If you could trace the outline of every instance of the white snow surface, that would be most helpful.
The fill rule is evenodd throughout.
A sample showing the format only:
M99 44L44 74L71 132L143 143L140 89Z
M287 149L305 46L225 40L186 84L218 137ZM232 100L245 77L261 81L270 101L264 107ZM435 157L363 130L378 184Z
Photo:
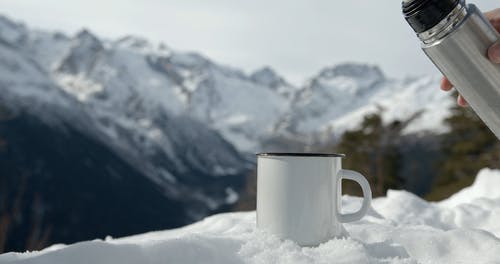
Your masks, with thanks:
M212 216L194 224L178 229L153 232L124 238L87 241L69 245L54 245L39 252L9 253L0 255L0 263L36 263L41 264L74 263L213 263L500 263L500 193L497 188L500 184L500 170L482 169L478 175L473 185L464 189L446 200L434 203L428 202L406 191L389 190L387 196L372 200L372 208L364 219L357 222L345 224L346 236L335 238L317 247L300 247L291 241L283 241L272 235L257 229L255 223L255 212L229 213ZM360 198L343 196L344 211L356 210L360 203Z

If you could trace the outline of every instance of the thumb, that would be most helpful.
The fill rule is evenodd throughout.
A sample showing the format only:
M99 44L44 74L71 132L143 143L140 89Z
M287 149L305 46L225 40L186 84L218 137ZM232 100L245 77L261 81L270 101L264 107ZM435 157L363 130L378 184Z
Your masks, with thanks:
M492 45L488 50L488 56L491 61L495 63L500 63L500 41Z

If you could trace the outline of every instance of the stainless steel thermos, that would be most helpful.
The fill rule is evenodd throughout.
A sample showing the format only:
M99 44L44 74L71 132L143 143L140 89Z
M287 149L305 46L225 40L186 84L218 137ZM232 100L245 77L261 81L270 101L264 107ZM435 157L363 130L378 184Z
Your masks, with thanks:
M417 34L422 43L422 48L425 53L437 67L451 82L478 115L500 140L500 64L495 64L488 60L487 51L492 44L498 41L500 37L498 33L475 5L471 4L466 5L464 0L403 0L402 6L404 17Z

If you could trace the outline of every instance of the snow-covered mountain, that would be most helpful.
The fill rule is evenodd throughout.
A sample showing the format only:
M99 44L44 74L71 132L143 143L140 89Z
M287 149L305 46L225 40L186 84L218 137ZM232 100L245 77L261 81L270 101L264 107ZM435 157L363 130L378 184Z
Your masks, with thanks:
M229 206L237 200L237 193L251 164L228 142L220 134L187 113L185 87L178 83L174 77L178 72L170 72L168 66L160 63L164 59L171 59L184 65L192 56L166 57L169 51L162 48L152 50L145 41L128 38L115 41L103 41L85 30L70 38L62 34L31 30L4 17L0 17L0 108L9 113L7 118L19 121L35 119L45 124L36 126L20 125L23 134L32 127L43 127L45 132L39 135L41 141L48 134L57 135L65 131L75 131L84 135L85 141L93 140L91 145L104 145L134 169L130 174L138 175L137 171L154 183L169 203L183 209L171 216L179 224L190 222ZM58 162L48 157L59 153L49 147L43 156L37 157L42 162L56 166ZM13 142L19 141L25 135L9 133L9 126L3 126L8 131L0 136ZM116 175L112 165L101 164L102 175ZM74 163L82 163L87 156L75 157ZM64 173L45 176L47 179L61 177ZM18 177L12 172L4 177ZM53 130L45 129L45 125L52 126ZM96 183L95 188L104 188Z
M16 127L25 132L35 128L45 131L41 138L59 137L61 131L89 144L92 149L109 149L112 165L102 162L103 174L111 177L130 168L131 174L144 176L155 185L182 216L183 221L191 221L231 206L238 198L238 190L244 183L244 175L254 167L247 157L248 153L266 150L302 150L310 143L329 143L347 129L357 126L365 114L381 111L385 121L407 118L419 112L423 112L407 129L407 133L425 130L441 131L445 129L441 123L453 102L448 95L436 91L437 77L408 78L399 80L387 78L377 66L354 63L347 63L325 68L301 86L292 85L272 69L266 66L249 74L237 69L217 63L197 53L178 52L163 44L155 45L142 38L129 36L114 40L100 38L85 29L70 37L62 33L31 29L0 15L0 118L5 108ZM43 143L39 149L48 149L38 155L43 162L58 162L44 160L48 156L64 156L61 148L53 151ZM62 137L56 144L72 146L81 144ZM96 161L101 158L76 154L73 159ZM6 139L16 142L25 142L13 132ZM130 177L123 186L133 186L135 180ZM36 125L24 124L25 120L35 119ZM9 129L8 124L3 124L2 128ZM150 186L142 181L140 186ZM96 170L84 171L92 174Z
M434 76L396 80L387 78L377 66L358 64L345 64L323 69L319 74L311 79L297 94L292 105L292 113L287 120L290 130L296 133L309 134L317 132L323 133L326 138L340 134L347 129L355 128L365 115L381 111L382 116L387 122L399 119L405 119L419 112L423 113L408 127L406 133L427 130L438 132L445 130L441 122L449 113L448 109L454 104L447 94L437 92L438 77Z
M108 118L127 117L119 122L139 137L144 137L148 142L159 141L158 124L153 122L151 117L165 113L177 116L187 116L204 124L217 131L240 151L253 152L267 149L262 143L271 137L282 136L305 139L313 135L328 140L357 125L365 114L384 109L383 117L388 121L398 118L405 118L421 110L423 115L408 128L408 133L425 129L443 131L441 122L452 102L447 95L436 91L437 77L408 78L397 80L385 77L381 70L375 66L355 63L348 63L325 68L299 88L290 84L268 66L248 75L237 69L216 63L198 54L177 52L163 44L155 45L141 38L129 36L116 40L100 39L85 29L71 38L61 34L29 29L4 17L0 21L0 37L3 43L15 48L18 53L34 62L60 89L76 100ZM108 128L109 135L117 132Z
M152 48L148 42L137 38L128 37L113 41L101 40L85 29L71 38L62 34L29 29L21 24L0 16L0 154L8 166L0 176L1 186L9 188L8 199L14 201L21 185L17 179L24 176L31 184L40 183L25 192L19 191L23 197L23 209L30 213L33 196L39 196L39 207L45 208L40 217L44 223L57 215L73 214L74 220L62 223L51 233L51 241L72 241L94 237L100 232L85 228L85 222L100 222L100 227L113 228L112 217L141 215L145 218L157 220L141 221L133 218L120 220L120 224L114 224L122 235L159 228L167 228L188 223L215 212L226 210L237 201L239 192L252 165L234 146L195 114L204 114L201 103L199 109L189 107L188 101L198 101L204 89L196 89L200 94L194 93L188 85L188 80L200 78L214 71L222 75L231 74L231 70L217 67L199 55L175 54L163 46ZM15 223L19 226L12 235L25 234L33 224L26 218ZM90 215L86 210L77 210L77 204L103 204ZM141 207L150 197L155 197L154 206ZM84 177L85 184L79 184L79 180L67 180L75 177ZM127 193L142 195L131 200ZM215 88L207 80L206 89ZM55 200L53 193L58 193L62 196ZM67 233L67 229L81 231Z
M308 145L312 138L328 143L345 130L357 126L366 114L382 110L385 121L406 118L422 111L420 116L407 128L407 132L426 130L443 131L442 119L448 115L448 109L453 103L447 94L436 92L437 77L408 78L399 80L387 78L377 66L349 63L325 68L299 87L292 85L270 68L265 67L248 75L237 69L218 64L198 54L177 52L163 44L155 45L141 38L129 36L114 40L101 39L85 29L71 37L58 33L30 29L5 17L0 17L0 87L3 104L18 111L27 111L51 124L66 123L101 141L155 182L165 187L168 195L177 196L184 183L197 181L198 175L205 174L214 177L239 174L248 169L248 164L238 152L252 152L264 150L281 150L291 146L285 137ZM225 198L207 199L202 187L192 195L194 200L204 201L211 209L222 203Z

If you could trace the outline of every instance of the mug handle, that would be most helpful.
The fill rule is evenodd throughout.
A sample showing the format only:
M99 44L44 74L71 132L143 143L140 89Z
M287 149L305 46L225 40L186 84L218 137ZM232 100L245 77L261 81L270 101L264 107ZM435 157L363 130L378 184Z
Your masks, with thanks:
M343 179L347 179L352 180L358 183L361 187L363 194L363 200L361 208L357 212L345 214L339 213L340 209L335 211L337 215L337 219L339 219L339 222L345 223L359 220L366 214L368 209L370 206L372 198L372 194L370 186L368 182L364 176L356 171L342 169L338 172L339 176L337 179L337 187ZM339 187L339 191L341 191Z

